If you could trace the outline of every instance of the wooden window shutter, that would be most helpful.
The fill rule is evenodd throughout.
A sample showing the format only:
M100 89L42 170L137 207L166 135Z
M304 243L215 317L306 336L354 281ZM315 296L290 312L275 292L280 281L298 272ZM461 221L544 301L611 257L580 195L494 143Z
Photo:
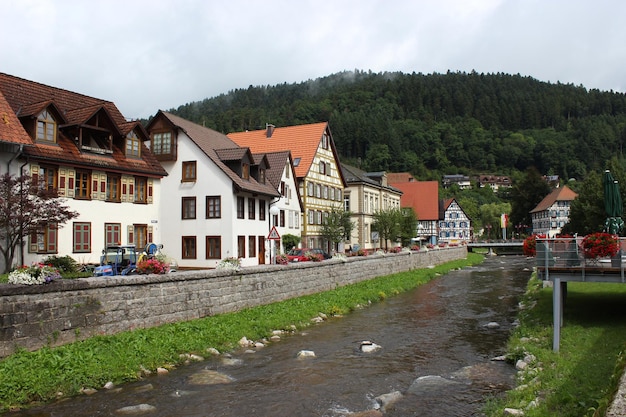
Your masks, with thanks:
M129 245L133 245L135 243L134 236L134 227L133 225L129 225L127 228L128 242Z
M46 230L47 235L48 233L47 246L47 250L45 250L49 253L56 253L57 251L57 226L54 224L49 224Z
M68 169L67 172L68 183L67 184L67 197L72 198L75 196L75 190L74 186L75 182L75 170L73 169Z
M65 168L59 168L58 173L58 192L59 196L64 197L68 196L67 187L67 169Z
M148 226L147 229L147 243L154 242L153 235L153 226Z
M147 203L151 204L152 202L153 204L153 196L154 180L152 179L148 179L147 184ZM148 240L152 241L151 239Z

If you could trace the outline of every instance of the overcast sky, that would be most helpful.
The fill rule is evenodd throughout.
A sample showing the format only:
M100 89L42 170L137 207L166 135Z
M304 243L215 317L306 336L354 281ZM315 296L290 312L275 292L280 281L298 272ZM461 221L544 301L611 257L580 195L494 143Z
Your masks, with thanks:
M315 0L2 0L0 14L0 71L16 76L114 102L127 118L148 118L160 109L166 110L248 86L296 83L346 70L394 71L424 73L455 71L518 74L543 81L569 83L592 89L626 91L626 1L614 0Z

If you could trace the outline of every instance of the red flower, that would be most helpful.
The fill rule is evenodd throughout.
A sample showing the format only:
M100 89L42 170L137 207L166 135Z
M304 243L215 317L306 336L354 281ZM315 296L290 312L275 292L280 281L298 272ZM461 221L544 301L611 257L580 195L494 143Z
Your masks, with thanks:
M584 237L581 246L586 258L612 257L619 251L620 247L619 238L615 235L602 232L590 234Z

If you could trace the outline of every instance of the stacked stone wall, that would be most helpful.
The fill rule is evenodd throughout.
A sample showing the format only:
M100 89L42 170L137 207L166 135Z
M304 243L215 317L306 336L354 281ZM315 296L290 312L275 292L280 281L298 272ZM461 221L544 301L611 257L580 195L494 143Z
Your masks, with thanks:
M55 346L98 335L114 334L119 332L206 317L320 292L381 276L422 268L467 257L467 249L463 246L428 251L358 257L351 257L344 260L334 259L318 263L310 262L286 265L264 265L244 268L240 271L210 270L178 272L165 275L136 275L124 277L97 277L58 281L50 284L33 286L0 285L0 358L13 353L19 348L34 350L47 345Z

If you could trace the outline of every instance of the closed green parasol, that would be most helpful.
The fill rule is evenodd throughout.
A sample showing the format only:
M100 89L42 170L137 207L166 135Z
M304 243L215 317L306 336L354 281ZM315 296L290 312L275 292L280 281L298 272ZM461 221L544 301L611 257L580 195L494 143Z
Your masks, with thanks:
M604 200L606 213L608 217L605 222L605 231L609 233L619 235L623 229L624 223L622 218L623 212L623 205L620 193L619 184L613 177L609 170L606 170L603 177Z

